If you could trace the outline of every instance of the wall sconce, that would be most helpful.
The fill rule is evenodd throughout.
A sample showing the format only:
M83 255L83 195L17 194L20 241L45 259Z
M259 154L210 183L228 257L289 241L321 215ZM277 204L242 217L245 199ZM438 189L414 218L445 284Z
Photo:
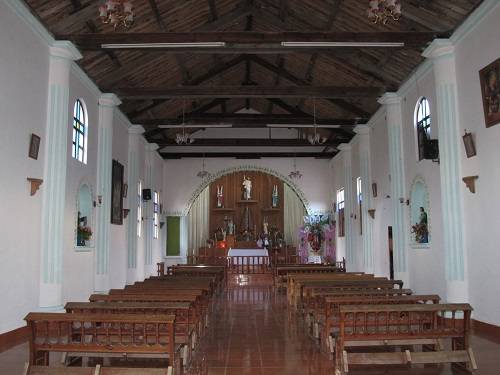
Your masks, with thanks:
M97 198L97 203L100 207L102 204L102 195L98 195Z
M373 220L375 217L375 211L377 210L373 209L369 209L367 210L369 215Z
M163 227L165 224L165 222L160 222L160 228L164 228Z
M402 205L405 201L405 200L402 196L400 199L399 197L399 201Z
M130 209L123 209L123 217L126 219L130 211Z

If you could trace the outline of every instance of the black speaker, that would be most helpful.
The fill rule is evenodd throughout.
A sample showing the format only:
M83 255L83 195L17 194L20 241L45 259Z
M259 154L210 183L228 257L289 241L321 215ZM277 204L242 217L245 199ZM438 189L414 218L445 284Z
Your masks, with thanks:
M439 151L438 140L436 139L434 140L427 140L424 145L424 158L426 159L437 160L439 157Z
M151 200L151 189L143 189L142 192L142 197L144 201L148 201Z

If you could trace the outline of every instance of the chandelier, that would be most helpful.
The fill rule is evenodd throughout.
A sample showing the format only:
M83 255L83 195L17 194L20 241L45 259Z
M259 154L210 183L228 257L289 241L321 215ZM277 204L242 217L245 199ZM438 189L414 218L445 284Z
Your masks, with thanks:
M104 24L111 24L115 29L122 25L124 28L128 28L132 25L134 18L134 14L132 10L132 2L129 0L106 0L104 4L99 7L99 16L101 20Z
M297 179L297 180L301 178L302 176L301 172L297 170L296 163L296 156L294 156L293 171L290 172L288 176L291 179Z
M205 168L205 155L203 158L202 169L197 173L197 177L202 178L202 179L206 178L210 176L210 174Z
M185 132L185 111L184 100L183 102L182 125L182 133L176 133L176 135L175 142L179 145L181 145L190 144L194 142L194 138L191 138L190 134Z
M318 132L317 134L316 114L316 102L314 98L313 105L313 109L314 129L314 133L307 136L307 139L311 145L320 145L325 143L327 139L328 138L321 136Z
M401 16L401 4L399 0L369 0L369 7L367 11L368 18L371 22L376 23L381 23L386 24L391 18L395 21L399 20Z

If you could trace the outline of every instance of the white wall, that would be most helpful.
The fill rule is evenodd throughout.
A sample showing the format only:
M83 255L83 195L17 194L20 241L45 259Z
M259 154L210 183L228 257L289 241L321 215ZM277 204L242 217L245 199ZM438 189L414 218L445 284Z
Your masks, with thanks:
M500 158L500 124L486 129L481 98L481 90L478 71L500 57L500 27L498 21L500 17L500 5L497 5L475 29L458 43L456 48L458 103L462 133L466 129L473 134L476 142L477 156L467 159L465 153L463 144L459 145L462 157L462 176L480 176L476 183L476 194L472 194L462 185L464 201L465 237L468 255L469 291L471 303L474 308L474 318L491 324L500 325L500 300L497 296L497 289L500 282L500 273L498 269L500 258L498 229L500 225L500 196L497 191L500 184L500 169L498 165Z
M49 58L48 49L10 10L4 3L0 1L0 44L2 52L0 56L0 111L1 117L0 138L0 293L3 301L0 313L0 332L4 332L22 325L24 317L28 312L37 309L39 294L39 248L41 240L41 195L40 190L32 197L27 177L43 178L45 130L48 84L48 74ZM31 132L37 134L41 139L38 160L27 158Z
M345 171L343 159L342 155L338 154L330 163L330 168L333 174L331 186L332 190L332 201L338 204L337 197L337 191L342 188L346 189L345 188ZM335 215L335 219L337 223L336 234L336 254L337 260L340 260L346 256L346 250L345 237L339 237L338 216L338 210L336 210ZM344 220L348 220L347 216Z
M0 231L2 240L0 246L0 293L4 303L0 313L0 334L24 325L23 317L29 312L39 310L39 288L41 225L44 218L41 209L41 198L44 191L44 184L35 195L31 197L27 177L42 178L45 158L44 151L48 85L49 52L48 45L53 39L19 0L0 1L0 48L8 53L0 53L0 112L3 118L0 130ZM94 248L92 244L82 252L75 249L77 209L77 193L81 183L89 184L95 201L96 195L98 129L99 123L98 101L101 94L97 88L74 63L70 74L68 126L71 130L74 103L77 98L82 98L87 108L89 126L88 139L88 159L85 165L71 158L71 131L68 131L66 200L64 208L63 301L86 301L94 289ZM127 244L127 218L122 225L111 225L110 272L111 287L117 288L125 284ZM128 153L128 121L120 112L114 111L112 156L125 166L124 174L126 184ZM153 189L161 190L163 183L163 162L157 154L154 158ZM31 132L41 136L41 142L38 161L27 157ZM145 154L143 146L138 161L140 177L144 182ZM153 241L155 263L159 256L165 236ZM95 208L91 224L96 231ZM144 234L138 247L143 250ZM129 193L136 193L136 187L130 187Z
M195 175L202 169L202 159L185 159L165 160L164 177L164 200L167 213L172 214L187 214L188 205L192 198L196 197L196 190L202 185L202 180ZM332 173L327 160L308 158L297 158L297 169L301 171L303 177L297 181L289 182L296 185L304 195L312 212L325 212L331 210L331 189ZM226 169L246 166L269 169L285 177L293 170L293 161L288 158L267 158L251 160L226 159L213 159L207 158L205 162L206 170L212 174L216 174Z

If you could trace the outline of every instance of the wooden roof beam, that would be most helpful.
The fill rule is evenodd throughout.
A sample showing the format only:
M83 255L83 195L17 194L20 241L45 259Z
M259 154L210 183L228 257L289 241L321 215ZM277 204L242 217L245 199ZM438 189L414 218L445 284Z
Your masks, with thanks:
M259 86L250 84L250 82L245 82L245 84L240 86L181 86L159 87L136 87L116 88L112 91L122 99L135 100L166 99L179 97L184 98L301 98L308 97L337 99L342 98L376 97L383 94L383 88L375 87L355 87L333 86Z
M70 40L83 50L101 50L103 45L118 45L116 49L131 49L130 45L139 45L140 49L157 50L156 48L146 48L149 43L199 43L222 42L228 44L224 47L214 47L209 49L231 50L231 46L251 50L260 47L279 48L286 52L288 47L282 47L280 42L301 42L310 43L317 42L340 43L405 43L401 48L421 48L437 37L443 37L443 33L431 32L325 32L320 31L298 32L275 32L215 31L211 32L194 32L182 33L178 32L158 33L117 33L101 34L97 33L87 34L64 34L56 35L57 40ZM184 51L195 52L200 48L186 47ZM307 52L308 48L299 47L302 51ZM359 49L359 45L352 48ZM332 49L330 46L324 49Z
M216 6L215 1L216 0L207 0L208 2L210 13L210 21L213 21L218 19L218 15Z
M315 147L305 139L287 139L253 138L196 138L195 142L189 145L189 147ZM170 139L165 142L157 142L160 147L178 146L174 139ZM319 146L332 147L337 147L342 141L334 142L325 143Z
M336 155L336 152L325 153L321 152L296 152L292 153L288 152L274 152L264 153L260 152L256 153L240 152L207 152L209 153L201 152L169 152L159 151L160 155L165 159L197 158L230 158L249 159L272 158L274 157L279 158L294 158L292 157L304 158L330 159Z

